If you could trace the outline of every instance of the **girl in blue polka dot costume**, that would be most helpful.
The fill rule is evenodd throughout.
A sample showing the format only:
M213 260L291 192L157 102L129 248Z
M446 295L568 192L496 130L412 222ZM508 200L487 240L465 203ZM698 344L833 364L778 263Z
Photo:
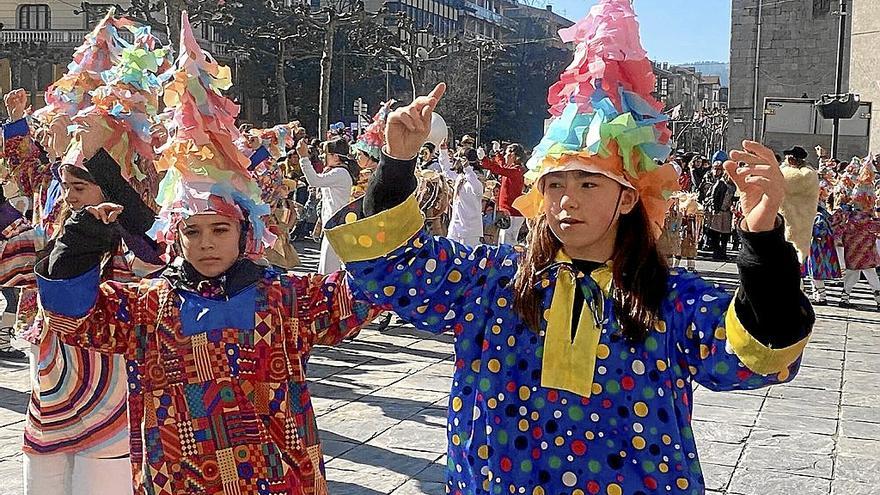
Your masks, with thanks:
M574 30L578 59L591 67L590 59L604 56L605 71L581 85L552 88L566 100L530 163L534 188L516 207L532 219L528 247L521 251L510 246L467 246L426 234L415 197L414 157L428 134L432 111L446 89L442 82L431 94L389 115L382 159L364 198L336 214L325 231L345 263L353 284L418 328L455 334L455 367L449 403L447 493L458 495L518 494L537 495L644 495L652 493L702 494L705 488L691 423L693 382L712 390L753 389L793 379L815 318L799 284L799 265L793 248L784 240L784 222L777 213L784 197L783 177L771 150L748 141L724 166L739 188L744 213L739 288L734 296L692 274L668 268L656 245L670 183L678 182L667 166L656 167L653 157L668 154L666 127L643 82L622 77L647 68L633 54L615 59L602 35L624 40L635 24L629 0L604 0Z

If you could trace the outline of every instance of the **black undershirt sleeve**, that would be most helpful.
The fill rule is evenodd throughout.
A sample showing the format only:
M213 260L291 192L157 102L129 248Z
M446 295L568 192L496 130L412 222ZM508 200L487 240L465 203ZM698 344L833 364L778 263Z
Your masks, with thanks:
M37 264L36 270L39 275L52 279L67 279L74 278L85 273L99 265L104 255L112 250L119 243L119 235L114 226L105 224L84 210L75 213L64 223L64 232L55 242L46 262Z
M736 313L744 327L759 342L773 348L783 348L795 344L810 334L815 320L815 314L801 287L800 265L794 247L784 239L784 224L781 220L773 231L754 233L740 231L742 245L737 261L740 279L740 287L735 300Z
M408 160L400 160L389 156L382 152L378 167L368 184L363 201L363 211L366 216L371 216L392 208L401 204L416 190L417 182L414 172L416 164L415 158Z

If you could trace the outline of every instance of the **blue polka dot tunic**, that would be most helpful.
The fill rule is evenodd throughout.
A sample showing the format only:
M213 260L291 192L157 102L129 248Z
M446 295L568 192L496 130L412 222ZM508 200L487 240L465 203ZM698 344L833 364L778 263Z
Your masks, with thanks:
M543 272L534 286L549 309L560 277L569 275L588 300L601 305L592 381L583 394L541 385L546 331L533 332L512 309L513 294L511 285L521 254L508 246L467 247L443 238L432 238L425 233L413 198L394 208L364 219L355 202L328 225L327 235L346 263L353 284L417 328L436 333L450 331L455 335L455 366L448 412L447 493L458 495L513 494L544 495L640 495L656 493L703 494L705 487L691 423L693 382L714 390L753 389L790 380L796 374L806 339L786 349L770 349L753 338L738 320L730 294L692 274L673 270L668 280L668 295L662 305L662 319L641 344L631 344L620 335L612 301L607 296L607 268L588 274L578 273L570 264L560 263Z

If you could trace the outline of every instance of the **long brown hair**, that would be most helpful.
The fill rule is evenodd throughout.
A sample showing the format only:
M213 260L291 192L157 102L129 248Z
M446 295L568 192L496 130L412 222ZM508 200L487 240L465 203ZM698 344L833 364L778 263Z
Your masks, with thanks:
M611 260L613 279L611 296L620 330L625 339L631 342L643 342L649 331L660 318L660 308L667 291L668 266L664 257L660 255L643 205L640 200L631 213L620 216L615 242L614 253ZM513 309L533 331L539 331L544 310L542 296L534 287L538 272L552 263L562 244L551 231L546 216L542 214L532 223L528 238L528 245L513 281L514 298Z

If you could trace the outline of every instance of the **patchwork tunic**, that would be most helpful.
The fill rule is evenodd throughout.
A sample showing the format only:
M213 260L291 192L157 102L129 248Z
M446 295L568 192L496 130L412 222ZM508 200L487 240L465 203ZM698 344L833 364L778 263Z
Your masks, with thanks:
M714 390L752 389L789 381L796 375L807 337L777 350L759 342L744 326L730 294L692 274L676 270L670 274L658 324L643 343L631 343L622 338L609 291L612 277L606 265L590 274L579 273L563 255L540 275L534 287L547 311L540 332L532 332L512 308L514 297L510 283L522 259L520 253L508 246L469 247L424 233L416 201L412 196L399 205L365 218L359 201L340 211L325 231L345 262L353 282L373 299L421 329L433 332L451 331L455 336L455 366L448 412L447 493L458 495L523 494L533 495L638 494L658 493L703 494L705 485L691 425L693 382ZM575 334L570 332L574 291L581 291L585 300ZM805 297L798 292L805 318L807 322L813 314ZM549 330L562 315L562 332Z
M820 202L814 222L811 247L809 256L802 267L802 276L817 280L830 280L842 278L842 274L835 243L835 235L832 228L831 215Z
M880 219L874 217L872 213L854 210L848 207L842 207L833 214L831 223L836 236L841 239L844 247L844 255L847 270L862 270L880 267L880 252L878 252L876 243L880 235Z
M99 284L96 268L70 280L39 279L41 299L50 325L69 344L123 356L127 366L131 460L136 493L153 495L210 494L246 495L289 494L327 494L322 455L306 377L306 364L313 345L338 343L377 315L367 302L354 300L342 272L324 277L281 275L267 268L260 280L224 300L209 299L194 293L173 288L165 278L130 284L107 282Z

